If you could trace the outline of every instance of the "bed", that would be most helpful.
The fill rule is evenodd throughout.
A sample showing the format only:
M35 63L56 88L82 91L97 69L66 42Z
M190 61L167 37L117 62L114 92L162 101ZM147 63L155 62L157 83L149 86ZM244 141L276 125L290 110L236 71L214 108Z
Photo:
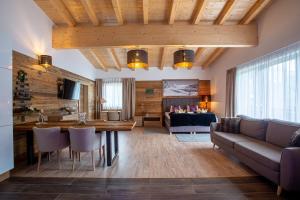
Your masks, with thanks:
M196 134L198 132L210 132L210 123L215 121L216 123L217 119L215 114L210 112L206 113L179 113L169 112L171 106L174 105L181 105L179 106L184 107L187 105L197 105L199 102L199 98L195 97L196 98L184 98L168 99L164 99L163 104L163 108L165 113L164 118L165 127L168 129L170 134L178 132L188 132L192 134Z

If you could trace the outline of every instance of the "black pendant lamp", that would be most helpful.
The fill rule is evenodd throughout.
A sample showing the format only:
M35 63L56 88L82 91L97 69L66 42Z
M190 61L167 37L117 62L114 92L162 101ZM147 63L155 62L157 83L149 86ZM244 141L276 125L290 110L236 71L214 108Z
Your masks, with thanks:
M180 68L185 68L192 67L194 59L194 51L192 50L179 50L174 53L174 66Z
M43 66L43 67L47 68L52 66L52 57L48 55L41 55L37 58L39 58L39 65Z
M132 69L143 68L147 68L148 66L148 55L146 51L145 50L137 49L135 50L131 50L127 52L127 63L128 67Z

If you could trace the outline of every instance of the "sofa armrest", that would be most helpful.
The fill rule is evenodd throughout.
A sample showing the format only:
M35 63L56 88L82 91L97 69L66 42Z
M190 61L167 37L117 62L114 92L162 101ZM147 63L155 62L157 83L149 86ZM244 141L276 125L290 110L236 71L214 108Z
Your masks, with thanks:
M220 129L221 125L221 123L213 122L210 124L210 135L212 143L213 141L213 134L216 130Z
M281 155L280 170L280 186L285 189L288 190L300 190L300 147L289 147L284 149Z

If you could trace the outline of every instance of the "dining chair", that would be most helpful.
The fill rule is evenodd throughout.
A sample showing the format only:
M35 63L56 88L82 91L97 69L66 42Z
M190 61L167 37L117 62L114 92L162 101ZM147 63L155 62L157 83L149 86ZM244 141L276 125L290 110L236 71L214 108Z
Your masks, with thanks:
M102 159L101 150L102 148L103 152L103 158L105 159L104 154L105 156L104 150L104 146L102 146L101 134L95 132L95 127L88 127L86 128L69 128L70 140L72 153L73 161L72 169L74 172L75 166L75 154L77 154L81 152L89 152L91 153L91 157L93 169L95 171L94 155L94 151L97 150L99 151L100 160Z
M70 142L69 139L68 134L62 134L61 131L60 127L44 128L40 128L34 127L33 129L34 135L36 139L38 151L38 163L37 170L39 173L41 163L41 159L42 153L47 152L48 152L48 160L50 160L50 152L57 151L58 166L60 169L60 158L61 150L70 146Z
M121 121L121 112L119 111L110 111L108 112L107 113L107 117L108 121Z

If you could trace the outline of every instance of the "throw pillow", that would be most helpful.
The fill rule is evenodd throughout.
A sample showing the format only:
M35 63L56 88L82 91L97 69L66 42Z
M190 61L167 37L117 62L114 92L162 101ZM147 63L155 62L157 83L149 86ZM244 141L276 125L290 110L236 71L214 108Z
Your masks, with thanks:
M289 145L291 147L300 147L300 129L298 129L291 137L291 139Z
M234 133L238 133L236 134L240 133L240 118L221 118L221 131L223 132Z
M170 107L170 113L174 112L174 108L172 104Z
M198 106L192 105L190 107L189 105L190 112L196 112L198 108Z

